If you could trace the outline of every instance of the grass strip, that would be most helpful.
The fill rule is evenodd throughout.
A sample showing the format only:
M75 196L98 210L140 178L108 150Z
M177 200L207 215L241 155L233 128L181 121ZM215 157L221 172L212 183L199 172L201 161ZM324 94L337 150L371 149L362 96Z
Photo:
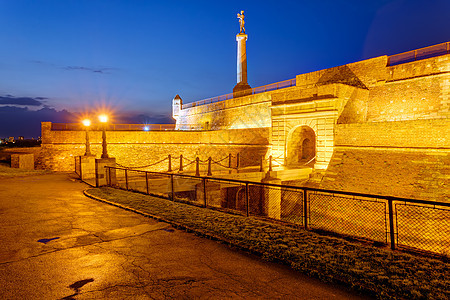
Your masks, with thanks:
M324 281L345 284L354 290L373 295L381 299L450 299L450 263L446 261L398 252L349 241L340 238L321 235L301 229L288 227L260 220L184 204L137 193L104 187L86 190L87 194L128 208L146 213L200 234L218 239L260 255L266 260L282 262L307 275L316 277Z

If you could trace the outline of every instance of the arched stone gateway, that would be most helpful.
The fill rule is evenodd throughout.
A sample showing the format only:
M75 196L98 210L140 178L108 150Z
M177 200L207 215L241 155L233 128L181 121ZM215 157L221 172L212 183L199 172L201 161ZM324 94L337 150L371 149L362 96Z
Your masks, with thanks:
M292 130L288 137L287 144L287 150L286 165L289 167L298 167L306 165L313 165L315 161L316 151L316 135L314 131L311 127L303 125L304 126L299 126Z

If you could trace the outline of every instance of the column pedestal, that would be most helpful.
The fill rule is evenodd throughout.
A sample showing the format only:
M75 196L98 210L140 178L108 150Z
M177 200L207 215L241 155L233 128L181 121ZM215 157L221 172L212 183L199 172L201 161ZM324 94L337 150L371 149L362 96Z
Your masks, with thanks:
M81 180L84 180L93 179L96 177L95 166L95 156L82 156L80 157L81 167Z
M267 217L277 219L281 219L281 187L275 187L271 186L264 188L264 203L263 201L264 212ZM271 172L267 172L266 177L260 182L265 183L280 185L281 184L281 180L277 178L270 177Z
M107 185L109 175L106 170L105 166L115 167L116 165L116 159L114 158L101 158L99 159L95 159L95 165L96 183L96 187ZM111 179L112 183L115 183L115 169L112 169L111 175Z

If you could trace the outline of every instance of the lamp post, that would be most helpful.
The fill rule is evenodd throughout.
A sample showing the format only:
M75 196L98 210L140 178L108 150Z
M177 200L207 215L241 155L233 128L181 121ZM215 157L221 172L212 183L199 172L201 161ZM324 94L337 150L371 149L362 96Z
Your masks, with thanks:
M90 149L89 134L88 132L89 128L90 124L91 126L91 121L88 119L86 119L82 121L82 122L85 127L86 139L85 137L86 143L86 150L84 156L92 156Z
M99 120L102 124L102 153L101 158L109 158L107 151L106 134L106 124L108 120L108 116L104 115L100 115L99 118Z

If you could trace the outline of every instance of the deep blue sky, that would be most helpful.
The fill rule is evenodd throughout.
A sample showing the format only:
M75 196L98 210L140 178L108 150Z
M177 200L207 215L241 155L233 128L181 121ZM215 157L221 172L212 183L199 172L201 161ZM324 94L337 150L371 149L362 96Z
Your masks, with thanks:
M39 121L74 122L82 112L94 111L100 107L106 106L116 114L116 121L136 123L149 122L165 122L171 113L171 99L179 93L185 103L232 92L236 79L236 45L235 36L240 29L236 15L240 10L245 10L246 22L249 84L253 87L292 78L299 74L336 66L386 54L394 54L443 42L450 41L450 0L424 0L364 1L358 0L286 1L184 1L53 0L0 0L0 100L0 137L24 135L29 137L40 135Z

